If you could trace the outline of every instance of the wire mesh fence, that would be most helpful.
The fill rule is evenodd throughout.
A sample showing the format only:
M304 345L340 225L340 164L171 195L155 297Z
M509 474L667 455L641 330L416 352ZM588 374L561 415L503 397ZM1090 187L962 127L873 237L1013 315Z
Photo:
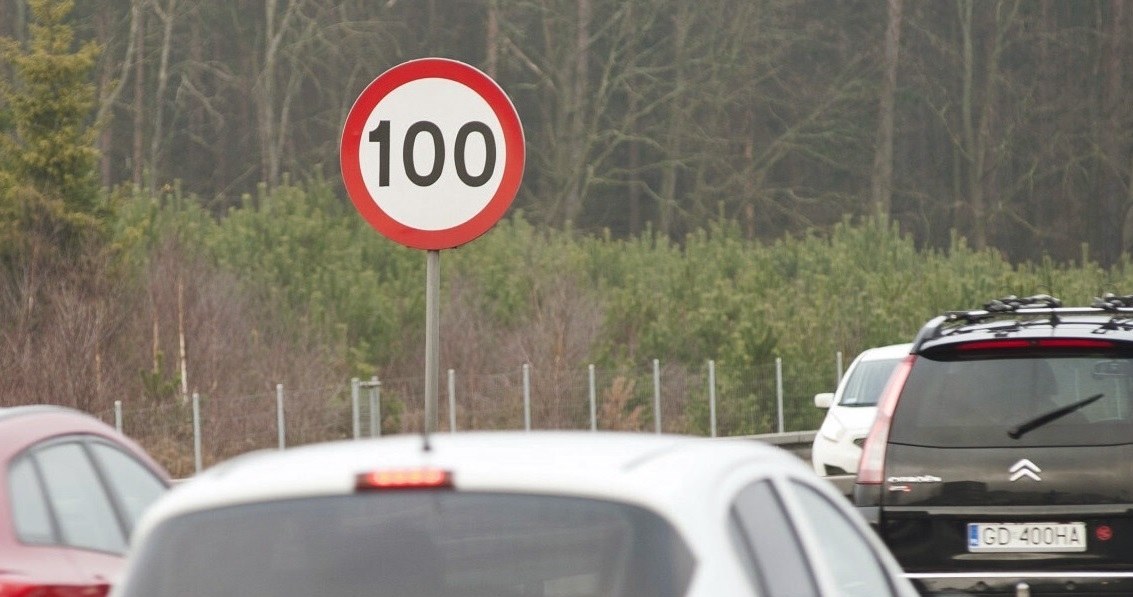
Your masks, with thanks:
M825 376L778 360L733 372L710 361L698 369L654 361L639 367L613 370L590 366L569 370L523 364L508 372L468 374L453 370L442 371L434 429L440 432L456 430L615 430L674 433L724 437L816 429L825 413L813 405L813 394L831 390L842 372L839 354ZM230 457L254 450L275 449L316 442L422 431L425 419L424 381L422 377L379 379L353 379L329 387L287 388L281 385L261 394L233 396L199 394L160 404L116 401L113 409L93 413L137 440L176 476L185 476ZM815 381L816 377L830 379L829 384Z

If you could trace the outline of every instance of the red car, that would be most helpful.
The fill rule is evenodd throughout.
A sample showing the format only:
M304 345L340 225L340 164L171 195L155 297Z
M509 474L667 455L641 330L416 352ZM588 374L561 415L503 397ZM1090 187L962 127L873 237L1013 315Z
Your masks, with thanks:
M127 542L138 516L170 486L169 474L134 442L100 420L76 410L53 406L20 406L0 409L0 597L98 597L106 594L124 566Z

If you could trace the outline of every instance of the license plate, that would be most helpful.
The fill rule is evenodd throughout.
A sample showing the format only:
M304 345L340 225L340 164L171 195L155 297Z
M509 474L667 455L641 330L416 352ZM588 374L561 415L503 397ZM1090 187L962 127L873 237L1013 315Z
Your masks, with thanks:
M1086 525L1082 522L1070 523L968 523L968 551L973 553L984 552L1017 553L1048 552L1086 552Z

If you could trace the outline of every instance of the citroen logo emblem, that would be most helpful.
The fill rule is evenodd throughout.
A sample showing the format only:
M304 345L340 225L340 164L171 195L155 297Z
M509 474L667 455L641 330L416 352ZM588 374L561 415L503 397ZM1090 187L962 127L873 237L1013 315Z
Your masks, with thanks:
M1037 474L1042 472L1041 468L1036 465L1028 459L1021 459L1010 467L1009 471L1011 474L1009 480L1013 482L1025 477L1029 478L1035 481L1041 481L1041 477Z

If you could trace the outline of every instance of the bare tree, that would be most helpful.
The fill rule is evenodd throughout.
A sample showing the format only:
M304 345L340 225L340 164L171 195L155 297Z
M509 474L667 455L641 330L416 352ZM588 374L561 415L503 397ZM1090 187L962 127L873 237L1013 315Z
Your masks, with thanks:
M283 43L293 33L292 28L300 24L304 0L284 0L281 8L279 0L264 0L264 27L262 57L253 87L253 100L256 106L262 177L269 187L277 186L280 178L282 146L286 137L290 104L297 81L294 76L288 78L281 67L285 50Z
M142 5L149 0L135 0L133 8L137 10L137 19L132 22L135 26L134 33L136 49L133 67L135 75L134 80L132 134L132 161L131 176L134 185L139 188L143 185L144 167L145 161L143 152L145 129L145 67L146 63L145 54L146 41L145 32L145 13L142 9Z
M1101 104L1098 146L1100 163L1097 193L1101 199L1102 207L1098 224L1105 233L1101 242L1102 260L1107 263L1115 262L1121 254L1133 250L1133 153L1128 144L1128 123L1133 122L1133 109L1129 105L1127 90L1130 44L1129 39L1133 32L1133 7L1125 0L1116 0L1109 3L1110 15L1103 22L1101 80Z
M152 189L156 186L157 174L160 169L161 153L165 136L164 130L167 96L169 87L171 54L173 46L177 43L174 37L174 26L178 17L178 0L164 0L165 4L160 4L161 0L151 0L151 7L161 24L160 53L156 78L156 86L154 91L153 124L151 133L148 160L150 171L147 186Z
M884 40L883 77L880 91L878 129L872 180L872 195L876 216L883 221L889 219L891 208L893 165L892 161L894 117L902 15L902 0L888 0L888 23Z

